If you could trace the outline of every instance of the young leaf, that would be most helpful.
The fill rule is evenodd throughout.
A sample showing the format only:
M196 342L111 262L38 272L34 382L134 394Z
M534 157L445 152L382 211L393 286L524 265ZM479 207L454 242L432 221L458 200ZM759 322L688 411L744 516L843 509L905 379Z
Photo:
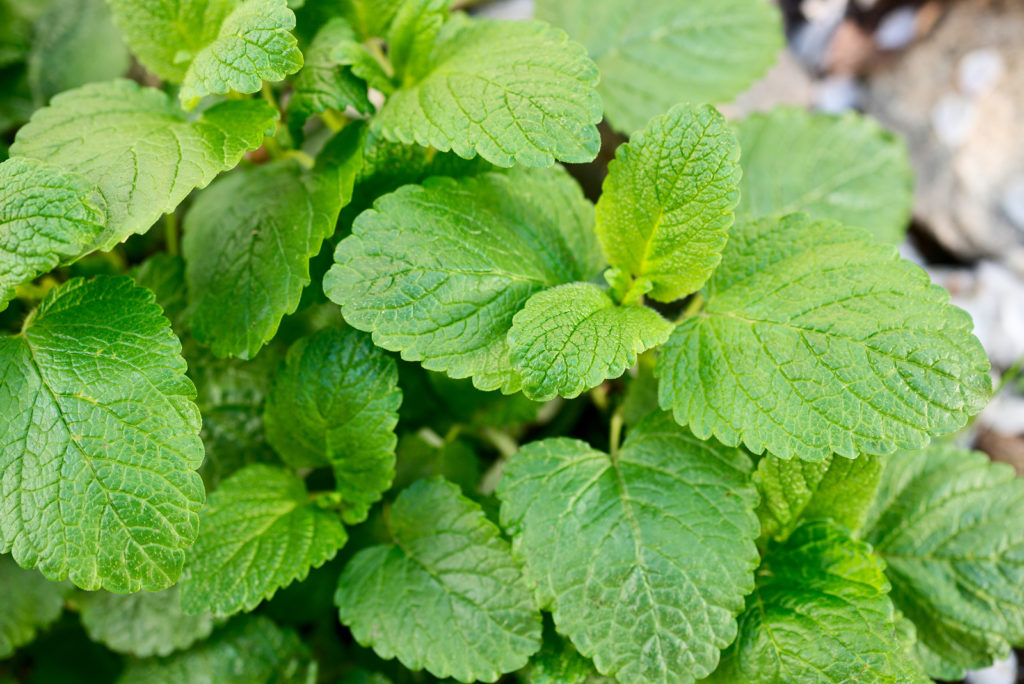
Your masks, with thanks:
M365 520L370 507L389 488L395 473L396 425L403 392L398 388L398 373L394 360L375 347L367 335L348 328L343 330L325 329L312 337L299 340L289 351L286 364L277 375L267 403L264 418L267 439L286 463L296 468L332 465L336 488L344 505L342 516L346 523L353 524Z
M922 451L896 453L887 464L865 537L885 560L895 605L917 626L919 645L935 663L928 674L946 679L961 678L964 670L986 667L996 658L1004 657L1010 646L1024 641L1024 529L1019 522L1024 518L1024 484L1008 465L991 463L986 455L947 446L934 446Z
M540 647L541 621L523 577L497 527L486 518L478 505L460 495L457 486L438 478L420 481L399 495L388 515L388 528L395 544L365 548L352 559L341 576L336 599L342 621L361 645L372 646L380 658L397 658L411 670L425 669L439 678L452 677L462 682L495 681L500 675L526 665L528 657Z
M130 56L103 0L64 0L59 3L53 3L35 23L32 49L28 59L28 79L36 102L41 105L58 93L92 82L103 81L124 75L130 65Z
M106 218L103 200L87 180L74 174L68 174L35 159L14 158L0 164L0 310L5 309L18 285L52 269L63 259L73 259L89 249L103 232Z
M81 588L126 592L163 589L177 582L186 549L195 539L204 492L197 470L203 459L194 386L186 377L180 344L150 293L125 277L103 277L88 281L74 279L53 290L30 317L20 335L0 338L0 389L0 551L11 551L22 567L38 567L49 579L69 578Z
M49 107L38 110L27 125L20 129L11 150L12 157L32 157L89 181L106 203L107 228L95 243L95 249L108 250L133 233L144 233L163 213L172 211L193 189L206 186L219 172L235 167L245 152L261 146L267 127L272 127L276 112L264 101L229 101L211 107L192 122L160 91L123 80L88 85L55 96Z
M250 93L259 91L264 80L278 81L300 69L303 63L296 39L290 32L295 26L295 17L286 0L143 0L108 0L115 17L133 51L146 67L162 78L182 84L178 97L189 110L205 95L233 92Z
M885 461L883 457L865 455L853 460L841 457L830 456L821 461L783 460L767 454L759 463L753 479L762 497L758 512L763 532L782 542L803 519L828 518L854 532L858 531L873 501Z
M293 137L299 138L303 126L310 116L329 110L344 110L350 106L360 113L369 114L375 110L369 100L366 83L352 72L350 67L339 64L332 55L336 45L348 41L355 41L355 34L351 26L342 18L336 17L324 25L318 32L305 54L305 64L294 81L294 90L288 104L288 125Z
M374 122L387 138L409 144L416 143L443 151L452 150L466 159L477 154L499 166L550 167L555 161L586 162L595 158L601 144L596 125L601 119L601 101L595 90L599 72L580 45L568 41L564 33L538 21L470 20L456 14L443 26L429 53L416 54L418 81L408 83L390 95Z
M431 70L431 62L421 58L428 54L436 41L441 28L449 17L449 7L455 0L408 0L399 5L387 33L388 59L394 71L394 81L403 85L413 85L424 78Z
M627 0L537 0L537 17L564 28L571 37L583 43L600 69L601 79L598 90L604 102L606 118L615 129L628 134L643 127L649 119L682 102L723 102L731 100L763 74L773 62L784 41L778 10L760 0L650 0L641 4Z
M637 355L665 341L672 331L672 325L651 308L635 305L617 306L602 288L588 283L572 283L537 292L515 316L508 334L508 343L512 365L522 378L523 392L531 399L543 401L559 396L572 398L610 378L618 377L636 363Z
M311 568L318 567L332 558L348 539L338 514L309 501L305 485L297 476L283 469L260 464L248 465L227 479L211 495L201 515L201 532L188 556L182 579L182 607L186 613L196 614L208 611L218 615L230 615L239 611L249 611L294 581L304 579Z
M277 684L315 684L318 666L311 658L308 648L292 630L279 627L266 617L237 617L200 646L167 657L138 660L130 660L118 684L180 684L184 682L236 684L255 682L273 682Z
M728 445L743 443L756 454L766 450L779 458L823 459L833 453L853 459L861 453L888 454L899 448L924 446L930 437L955 431L983 407L991 391L988 358L971 331L972 321L965 312L949 305L948 291L931 284L925 271L898 257L895 248L873 242L865 232L797 215L736 225L718 269L708 284L706 310L678 325L659 357L660 403L700 437L714 436Z
M103 644L114 651L139 657L166 656L175 651L188 648L194 643L209 636L214 626L214 619L209 613L193 616L184 614L181 608L179 585L160 592L123 595L100 591L79 594L77 598L82 625L92 640Z
M628 143L619 147L612 161L596 209L596 231L608 261L617 273L612 279L624 281L619 297L626 296L629 284L638 289L633 299L647 293L657 301L672 301L700 289L720 261L733 220L732 210L738 201L740 147L721 114L707 105L699 107L679 106L653 120Z
M747 600L747 608L739 620L739 636L723 655L721 665L708 682L814 682L818 683L873 682L880 684L894 682L929 682L917 663L907 657L903 642L897 635L896 615L887 594L889 587L880 561L872 555L869 546L850 537L847 532L825 521L803 524L783 544L771 547L758 573L756 588Z
M338 244L334 265L323 282L326 295L340 306L348 324L373 334L374 343L432 370L443 371L456 378L472 377L477 388L517 392L521 383L509 360L506 337L514 316L535 292L554 285L591 279L600 268L592 231L593 209L575 182L562 168L540 171L516 170L457 179L430 178L421 186L407 186L381 199L355 222L352 235Z
M38 630L44 629L58 619L63 611L65 596L70 588L67 584L49 581L36 571L21 568L8 556L0 556L0 659L9 657L18 648L34 640Z
M743 596L751 590L759 555L753 541L758 536L757 494L750 480L751 462L742 451L698 440L664 413L655 413L634 428L616 457L594 450L581 441L559 438L528 444L508 462L498 490L502 523L513 536L513 548L542 605L551 606L556 626L603 673L625 683L690 682L708 675L718 662L719 652L736 636L735 616L743 609Z
M183 249L190 302L189 323L198 342L211 347L215 355L252 358L276 333L282 317L297 310L303 288L310 283L309 260L320 251L323 241L333 233L340 209L349 201L360 162L361 135L357 126L337 136L321 156L321 164L314 170L305 170L295 160L283 160L224 176L199 195L185 219Z
M743 172L740 203L736 210L738 216L753 218L802 212L814 219L826 219L866 229L879 241L900 243L909 222L913 200L913 174L904 142L884 129L873 119L851 112L840 117L781 106L768 114L752 114L738 125Z

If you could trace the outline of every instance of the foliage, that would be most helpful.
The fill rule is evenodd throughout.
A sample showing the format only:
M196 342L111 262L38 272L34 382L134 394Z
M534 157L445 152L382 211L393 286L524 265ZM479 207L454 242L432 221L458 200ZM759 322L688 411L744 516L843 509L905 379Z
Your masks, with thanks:
M509 23L462 14L447 0L0 0L0 460L0 681L44 681L60 670L51 653L66 650L99 682L497 682L909 682L958 677L1024 643L1024 489L1008 469L934 439L961 431L990 397L988 362L965 313L896 251L911 205L905 148L871 121L781 109L730 124L711 104L730 100L765 70L782 41L777 12L760 0L537 2L538 20ZM601 152L601 117L631 137L615 150L596 204L563 164L589 163Z

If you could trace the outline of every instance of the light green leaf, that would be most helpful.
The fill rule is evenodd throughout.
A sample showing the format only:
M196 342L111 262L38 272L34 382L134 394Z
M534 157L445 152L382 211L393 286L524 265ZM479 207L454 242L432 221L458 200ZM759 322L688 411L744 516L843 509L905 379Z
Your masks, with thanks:
M9 657L18 648L34 640L38 631L47 627L59 618L64 608L64 600L69 588L68 584L48 581L38 571L22 569L8 556L0 556L0 660Z
M674 327L651 308L638 305L617 306L602 288L589 283L572 283L537 292L515 316L508 335L511 364L521 376L524 394L531 399L545 401L558 396L572 398L610 378L616 378L636 363L638 354L664 342Z
M389 28L397 12L406 0L341 0L339 7L343 15L363 38L376 37L385 38Z
M304 287L310 283L309 261L320 251L323 241L332 234L341 208L349 201L360 162L361 133L356 126L333 138L316 169L306 170L294 159L271 163L225 176L199 195L185 219L183 246L190 303L189 320L193 334L200 343L211 347L215 355L251 358L276 334L283 315L296 311Z
M826 219L866 229L881 242L900 243L911 218L914 180L905 144L870 118L854 113L836 116L780 106L768 114L753 114L739 123L738 132L742 154L743 175L737 216L752 218L802 212L814 219Z
M198 119L190 122L163 92L124 80L87 85L55 96L49 106L37 111L30 122L18 131L11 155L35 158L89 181L106 203L106 230L95 243L97 249L108 250L133 233L144 233L162 214L173 210L193 189L206 186L219 172L236 166L244 153L260 146L277 113L263 101L229 101L207 109Z
M372 333L376 345L401 353L406 361L421 361L426 369L442 371L455 378L472 377L477 388L513 393L521 383L509 360L506 339L513 317L536 291L563 283L590 280L599 269L599 257L593 233L593 208L570 175L561 168L541 171L516 170L457 179L430 178L421 186L406 186L380 200L354 223L352 235L338 244L334 265L323 281L327 296L339 305L348 324Z
M537 0L537 17L564 28L572 38L584 43L600 71L599 92L604 102L605 116L614 128L627 134L643 127L649 119L682 102L723 102L730 101L762 75L774 61L778 51L783 48L783 33L778 10L763 0L650 0L641 4L628 0Z
M449 16L449 7L455 0L407 0L400 4L394 16L387 34L387 58L394 72L393 81L404 86L414 85L430 73L432 65L431 61L420 58L428 54L437 40L438 35Z
M103 0L65 0L54 4L35 22L32 49L28 59L28 77L36 102L41 105L58 93L92 82L103 81L122 76L130 65L130 56Z
M874 498L885 461L883 457L864 455L856 459L829 456L820 461L783 460L768 454L760 461L754 479L762 499L757 511L762 525L762 532L780 541L785 539L802 519L828 518L856 533L859 529Z
M759 556L753 540L758 536L757 494L750 480L751 462L742 451L698 440L662 412L641 421L614 458L577 440L559 438L530 443L508 461L498 489L502 523L513 536L513 549L542 605L551 608L558 631L568 636L582 655L593 659L598 671L623 683L692 682L709 674L718 662L719 652L736 636L735 616L743 609L743 596L751 590Z
M250 93L259 91L263 81L278 81L299 70L303 63L296 39L290 32L295 26L295 17L286 0L108 0L115 18L132 50L144 65L162 78L182 84L178 98L190 110L203 96L233 92Z
M279 627L266 617L238 617L214 634L209 640L194 648L165 657L130 661L118 682L124 684L249 684L256 682L272 682L276 684L315 684L318 666L311 658L308 648L292 630Z
M989 666L995 658L1005 656L1010 646L1024 642L1024 492L1024 483L1008 465L991 463L985 454L944 446L934 446L922 451L897 453L889 462L864 536L888 564L886 572L893 585L892 598L898 608L916 625L920 644L936 663L928 674L956 679L964 670Z
M367 85L353 73L350 67L341 65L333 56L335 46L340 43L356 41L355 34L352 28L343 18L338 17L331 20L320 29L305 54L305 65L294 80L292 96L288 103L288 126L293 136L299 137L303 126L310 116L332 109L342 111L350 106L364 114L372 113L374 109L368 98Z
M114 651L140 657L165 656L175 651L188 648L194 643L209 636L214 626L214 619L208 614L189 616L181 611L179 585L169 589L155 593L141 592L136 594L122 595L101 591L80 594L76 599L82 624L90 639L103 644Z
M197 470L203 457L194 387L186 377L180 344L150 293L125 277L103 277L88 281L74 279L52 290L26 323L22 334L0 339L0 552L10 551L22 567L36 567L50 579L70 578L79 587L124 592L163 589L177 582L185 553L195 538L204 492Z
M73 259L89 249L103 231L106 218L103 201L90 183L80 176L68 174L35 159L14 158L0 164L0 310L4 309L13 297L17 286L51 270L63 260Z
M596 124L601 120L601 104L595 88L599 76L593 62L588 59L582 46L568 41L564 33L541 22L525 21L470 20L456 14L443 26L429 53L416 55L418 80L392 93L374 122L387 138L407 144L417 143L468 158L478 155L499 166L551 166L556 160L581 163L593 160L601 146Z
M221 616L252 610L264 600L272 597L278 589L305 578L310 570L333 558L348 539L339 514L311 503L303 481L287 470L260 464L248 465L224 481L211 495L201 515L201 532L188 556L182 579L182 607L186 613L196 614L208 611Z
M653 120L628 143L618 147L596 208L596 231L609 262L618 273L612 279L623 280L638 290L630 299L635 300L645 293L659 301L672 301L700 289L719 263L733 220L732 210L738 201L740 148L724 119L712 106L679 106ZM620 299L627 294L628 286L618 293Z
M398 496L388 515L388 529L395 544L366 548L351 559L341 577L335 599L342 621L361 645L371 646L381 658L397 658L411 670L426 669L438 678L451 677L464 682L491 681L526 664L528 657L540 648L541 620L522 575L497 527L486 518L479 505L460 495L457 486L438 478L418 482Z
M739 637L724 654L721 665L708 682L803 682L816 684L856 682L896 683L929 682L917 664L907 657L905 646L899 638L896 615L887 594L889 586L882 569L884 564L872 554L869 546L850 537L847 532L825 521L805 524L797 529L784 544L771 547L758 573L757 587L747 600L747 609L740 618Z
M299 340L289 351L287 362L275 379L264 414L267 439L286 463L297 468L332 465L336 485L344 506L342 513L345 523L354 524L365 519L370 507L389 487L395 475L396 426L402 397L395 362L372 344L368 336L352 329L326 329L312 337Z
M899 448L921 447L933 436L954 432L985 405L991 391L988 358L972 331L972 321L965 312L949 305L949 292L930 283L924 270L899 258L894 247L873 242L865 232L795 215L735 225L719 268L707 285L705 311L682 321L664 347L659 359L660 403L702 439L712 435L727 444L743 443L756 454L766 450L777 457L821 460L833 453L853 459L861 453L888 454Z

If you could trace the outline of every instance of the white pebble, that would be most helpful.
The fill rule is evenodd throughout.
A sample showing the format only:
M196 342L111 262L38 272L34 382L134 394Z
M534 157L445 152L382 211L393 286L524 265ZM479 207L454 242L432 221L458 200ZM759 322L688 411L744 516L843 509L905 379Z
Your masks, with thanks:
M1016 683L1017 661L1015 654L1011 651L1009 656L1006 660L999 661L992 666L981 670L967 671L965 679L966 684L1012 684Z
M1012 223L1020 230L1024 232L1024 175L1019 175L1010 179L1003 191L1001 204L1003 210Z
M942 143L951 148L958 147L964 142L974 126L975 114L975 108L972 100L957 94L947 94L940 99L931 112L931 121L934 133Z
M818 110L828 113L836 114L857 108L862 102L864 95L863 87L856 79L848 76L835 75L827 78L820 82L816 99L816 106Z
M971 51L960 60L957 71L958 85L963 92L973 95L981 94L990 90L996 85L1004 73L1005 67L1002 55L995 49L985 48Z
M875 34L876 45L883 50L899 50L904 48L912 42L916 35L916 22L917 10L911 7L902 7L891 12L884 17Z

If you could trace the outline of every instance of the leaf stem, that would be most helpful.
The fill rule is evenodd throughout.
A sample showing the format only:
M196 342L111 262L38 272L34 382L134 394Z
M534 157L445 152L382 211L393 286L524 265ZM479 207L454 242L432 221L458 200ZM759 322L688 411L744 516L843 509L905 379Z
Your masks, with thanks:
M700 292L696 292L692 297L679 317L675 322L678 326L682 321L699 313L705 303L703 296Z
M609 453L614 462L617 457L621 440L621 436L624 420L624 415L623 406L620 404L613 413L610 420Z
M171 256L179 256L179 229L177 217L175 210L164 215L165 237L165 242L167 253Z

